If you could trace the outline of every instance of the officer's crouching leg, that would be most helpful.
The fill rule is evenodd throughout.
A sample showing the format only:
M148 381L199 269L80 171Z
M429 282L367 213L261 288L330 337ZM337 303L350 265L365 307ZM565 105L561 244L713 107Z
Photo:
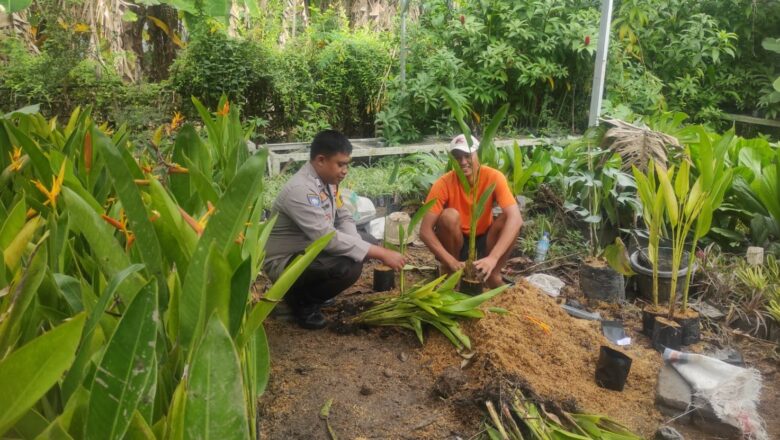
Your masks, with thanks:
M362 272L363 266L363 261L356 262L346 257L337 257L337 261L334 261L335 264L330 271L330 280L326 281L321 295L318 299L324 302L336 296L353 285L359 278Z

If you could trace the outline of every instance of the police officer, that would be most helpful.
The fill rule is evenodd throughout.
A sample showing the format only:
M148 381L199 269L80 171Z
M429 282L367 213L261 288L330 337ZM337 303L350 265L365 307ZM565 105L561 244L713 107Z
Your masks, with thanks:
M274 281L278 279L285 267L313 241L335 230L335 235L325 248L296 281L285 297L299 325L310 330L324 328L328 323L320 310L322 304L355 283L361 274L364 258L376 258L395 270L404 266L403 256L397 252L365 242L359 235L350 212L343 206L338 191L338 185L346 176L353 146L344 135L334 130L325 130L315 136L310 148L310 160L283 187L273 205L273 210L278 216L269 238L263 271Z

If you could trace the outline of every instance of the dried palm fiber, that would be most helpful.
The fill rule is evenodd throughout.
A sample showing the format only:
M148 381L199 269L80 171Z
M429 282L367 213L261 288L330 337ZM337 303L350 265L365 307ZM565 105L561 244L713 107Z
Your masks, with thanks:
M667 155L669 147L676 149L682 148L679 140L675 137L643 126L639 126L616 119L607 119L603 121L612 127L607 130L602 141L602 145L619 154L622 158L624 170L630 170L633 165L645 172L648 164L652 158L657 168L666 171Z

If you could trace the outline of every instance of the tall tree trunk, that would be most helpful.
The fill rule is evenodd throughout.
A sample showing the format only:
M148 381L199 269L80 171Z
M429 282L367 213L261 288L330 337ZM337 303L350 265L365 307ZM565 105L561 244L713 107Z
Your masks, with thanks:
M151 55L144 65L144 69L150 80L155 81L161 81L168 78L169 73L169 69L175 58L176 54L176 46L170 36L151 21L148 21L148 32L150 36ZM154 5L147 8L147 15L153 16L166 24L171 34L175 31L179 31L179 22L176 10L169 6L165 5Z

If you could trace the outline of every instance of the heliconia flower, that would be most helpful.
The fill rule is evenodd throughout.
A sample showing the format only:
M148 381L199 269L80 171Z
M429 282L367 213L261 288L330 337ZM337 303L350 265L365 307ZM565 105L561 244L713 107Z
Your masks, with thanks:
M135 234L127 228L127 223L128 221L124 209L120 209L120 219L118 220L104 214L101 214L101 218L102 218L116 229L124 234L126 242L125 244L125 248L127 251L131 247L135 240Z
M168 173L171 174L187 174L189 173L188 169L179 165L174 163L173 165L168 167Z
M219 116L227 116L229 112L230 108L228 100L224 102L226 103L223 106L223 108L215 113Z
M29 208L26 213L25 218L27 220L31 219L32 218L37 215L37 211L33 208Z
M584 41L584 45L587 46L590 44L590 36L588 35L586 35Z
M22 154L22 149L19 147L13 147L13 151L9 153L10 158L11 162L10 166L13 171L19 171L23 166L25 162L24 157Z
M63 161L58 175L53 177L52 186L50 190L45 187L41 182L37 180L32 180L37 189L43 193L46 196L47 200L44 204L49 204L56 209L56 200L61 191L64 178L65 170L65 166L66 162Z
M238 237L233 241L237 244L242 244L245 239L245 234L244 236L243 232L239 232Z
M211 202L207 202L207 212L197 221L192 217L185 211L179 206L179 210L183 218L188 225L200 236L203 232L207 224L209 217L215 212L215 208Z
M154 222L159 219L161 215L159 211L155 210L152 210L152 216L148 218L150 222Z
M178 111L174 113L171 121L166 128L167 135L169 135L181 126L184 120L184 116Z

